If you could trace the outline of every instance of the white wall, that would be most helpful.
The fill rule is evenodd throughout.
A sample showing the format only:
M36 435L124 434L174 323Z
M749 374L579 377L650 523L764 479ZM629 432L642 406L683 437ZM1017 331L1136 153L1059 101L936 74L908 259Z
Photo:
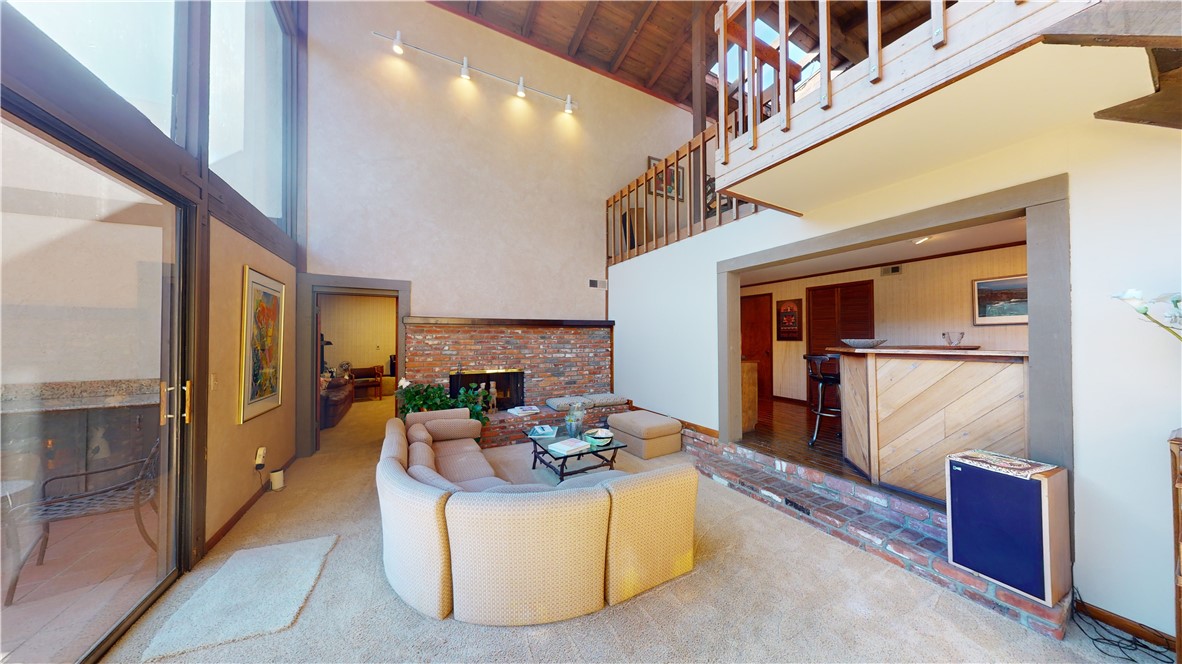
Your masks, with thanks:
M309 110L308 272L411 281L414 315L596 319L604 317L604 292L588 286L588 279L604 277L605 199L645 170L647 155L663 156L691 138L691 115L680 109L426 3L310 3ZM371 30L391 34L401 29L403 40L512 79L524 75L527 85L559 95L571 94L580 107L573 115L564 114L562 103L532 93L519 100L512 86L474 73L471 82L458 78L458 67L410 49L401 57L392 55L390 42L371 35Z
M1133 286L1152 294L1179 290L1182 283L1182 139L1175 130L1088 120L881 189L860 193L796 219L769 211L611 267L610 317L615 319L615 388L639 405L709 427L718 427L716 262L755 251L1068 172L1070 183L1073 377L1075 452L1076 583L1088 602L1168 633L1173 633L1171 506L1166 437L1182 423L1182 346L1108 296Z
M774 310L775 302L788 299L802 299L802 329L807 330L808 318L806 289L817 286L867 280L873 281L875 338L886 338L889 345L943 345L941 333L947 331L964 332L963 345L976 345L993 350L1028 350L1028 325L973 326L972 281L977 279L1026 274L1026 246L1016 246L992 250L905 263L900 274L884 277L878 267L741 288L741 296L771 293ZM775 319L773 314L773 395L800 400L807 399L807 372L803 356L807 351L807 331L802 341L777 341L775 331Z
M330 367L336 367L343 361L348 361L356 368L381 365L385 375L389 375L389 356L397 352L397 298L389 297L320 294L317 299L320 313L321 331L327 341L332 341L333 345L325 347L325 360Z

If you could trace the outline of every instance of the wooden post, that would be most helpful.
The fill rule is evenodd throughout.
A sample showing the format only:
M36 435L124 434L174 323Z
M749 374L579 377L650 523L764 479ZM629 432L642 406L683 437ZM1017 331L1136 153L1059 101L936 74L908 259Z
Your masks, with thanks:
M818 5L819 56L820 62L820 107L825 110L831 107L831 94L832 76L830 18L828 0L819 0Z
M867 5L868 22L867 27L868 33L869 79L872 84L882 80L882 57L881 6L881 0L868 0Z
M718 76L718 109L717 113L719 128L718 137L721 154L720 163L724 165L729 164L729 134L728 130L729 118L727 99L728 76L727 71L727 45L726 26L728 22L725 2L720 8L716 17L715 27L718 34L718 63L719 67Z
M693 137L705 131L707 121L705 92L706 60L705 42L706 36L706 15L702 3L694 3L691 34L691 55L692 59L691 68L691 104L693 113Z
M676 193L678 183L677 179L676 160L674 160L674 165L671 183L670 178L669 159L667 156L662 163L662 167L665 174L665 192L662 222L663 237L662 242L664 247L669 244L669 232L668 223L670 198L669 191L671 185L674 191L673 199L675 203L677 202Z
M787 132L790 128L791 98L793 94L793 82L788 72L788 53L789 49L788 34L789 27L788 4L787 0L778 0L779 10L778 28L779 32L779 63L778 82L779 104L781 115L781 132Z
M931 0L931 38L933 48L938 48L946 43L946 26L945 5L944 0Z

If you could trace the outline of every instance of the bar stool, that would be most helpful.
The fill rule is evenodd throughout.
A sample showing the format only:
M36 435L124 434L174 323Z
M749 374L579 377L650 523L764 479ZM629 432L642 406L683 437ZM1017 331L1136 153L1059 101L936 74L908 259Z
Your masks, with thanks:
M820 422L822 417L840 417L842 410L838 407L824 407L826 387L840 385L840 374L822 371L822 365L827 361L834 359L839 359L840 355L830 355L826 354L816 355L807 354L803 356L807 364L808 378L817 385L817 398L814 409L809 412L815 413L816 417L813 435L809 442L810 447L814 447L819 431Z

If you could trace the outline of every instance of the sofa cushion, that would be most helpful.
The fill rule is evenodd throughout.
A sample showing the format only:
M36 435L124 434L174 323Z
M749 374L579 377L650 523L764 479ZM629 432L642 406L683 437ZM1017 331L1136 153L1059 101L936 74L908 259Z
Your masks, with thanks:
M509 483L502 479L495 476L484 477L457 483L464 491L477 492L482 492L489 489L501 486L509 485Z
M391 418L387 423L386 434L380 456L382 458L394 458L404 470L408 460L408 446L403 422L396 418Z
M550 398L546 400L546 405L557 411L564 412L569 411L571 406L576 403L580 403L587 407L591 405L587 398L580 396L573 396L571 397L566 397Z
M482 493L504 493L508 494L529 493L533 493L557 490L556 487L544 484L537 484L531 483L529 484L507 484L495 486L483 490Z
M425 443L417 442L409 446L408 462L407 463L408 467L421 466L425 466L433 470L437 469L436 456L431 446Z
M494 476L495 472L482 453L478 452L465 452L436 458L437 469L439 473L451 481L457 483L480 478Z
M644 410L637 410L624 413L616 413L609 416L607 422L609 427L614 430L619 430L642 439L646 439L679 433L683 427L678 420Z
M481 449L478 443L474 440L470 438L464 438L453 440L446 440L435 443L433 446L436 458L460 453L471 452L479 453Z
M455 408L435 411L418 411L408 413L405 417L406 424L408 427L418 423L423 423L427 421L439 419L470 419L470 411L466 408Z
M578 475L572 478L559 483L556 488L559 489L565 489L580 488L596 486L605 481L629 475L627 472L615 469L599 472L594 472Z
M480 437L482 425L480 421L471 419L439 419L425 422L425 427L434 441L443 441L456 439L475 438Z
M424 442L422 443L433 444L433 439L424 424L419 423L410 426L406 431L406 435L409 443Z
M613 393L601 393L599 394L589 394L583 397L589 401L591 407L602 407L627 404L628 400L626 397L620 396Z
M449 481L432 468L422 465L411 465L407 471L408 475L418 481L429 486L445 491L453 493L463 491L463 488Z

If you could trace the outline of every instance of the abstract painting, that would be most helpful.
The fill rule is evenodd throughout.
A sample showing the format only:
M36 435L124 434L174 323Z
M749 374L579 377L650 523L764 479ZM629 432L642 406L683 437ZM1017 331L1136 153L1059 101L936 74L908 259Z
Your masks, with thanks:
M239 421L244 422L281 405L281 376L284 303L284 284L245 265L242 320L241 372Z

